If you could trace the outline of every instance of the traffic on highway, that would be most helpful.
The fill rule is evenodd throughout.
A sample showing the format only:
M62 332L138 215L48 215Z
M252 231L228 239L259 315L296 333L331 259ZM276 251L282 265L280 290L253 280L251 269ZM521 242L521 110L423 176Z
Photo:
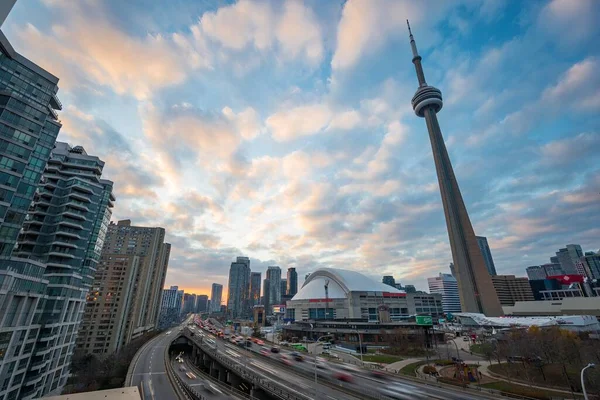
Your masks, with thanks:
M450 399L454 400L495 398L488 395L477 393L473 394L459 389L453 390L406 380L379 370L368 370L349 364L319 356L309 356L295 349L266 343L262 339L248 337L228 332L224 328L216 326L209 321L196 318L188 326L191 332L200 337L202 341L236 362L284 382L287 386L294 387L308 399L324 398L341 399L366 398L360 395L368 389L369 397L396 399Z

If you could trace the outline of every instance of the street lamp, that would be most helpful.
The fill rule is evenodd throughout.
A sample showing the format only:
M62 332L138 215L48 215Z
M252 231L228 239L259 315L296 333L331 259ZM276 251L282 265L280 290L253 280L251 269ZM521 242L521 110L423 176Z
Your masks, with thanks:
M595 368L595 364L593 363L589 363L588 365L584 367L581 371L581 380L582 390L584 395L584 399L587 400L588 400L587 391L586 393L584 378L584 373L586 369L591 368Z
M358 336L359 342L360 354L361 362L363 365L364 367L362 343L361 336L357 328L353 331L356 332Z

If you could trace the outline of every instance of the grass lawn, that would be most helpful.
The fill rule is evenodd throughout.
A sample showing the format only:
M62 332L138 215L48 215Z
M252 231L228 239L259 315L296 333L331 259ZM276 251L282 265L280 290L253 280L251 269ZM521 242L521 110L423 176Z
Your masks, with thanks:
M426 364L426 361L420 361L418 362L412 363L407 365L400 370L401 375L402 374L407 375L415 377L416 376L416 372L419 367L424 364Z
M380 354L364 354L363 357L363 361L368 362L375 362L379 363L388 364L403 360L403 358L399 356L394 355ZM355 355L356 358L360 359L360 355Z
M493 364L487 368L491 371L502 376L507 376L518 381L529 382L539 386L553 386L565 390L569 390L561 364L548 364L543 367L543 375L541 369L531 365L525 364L525 366L519 362L513 363ZM578 390L581 390L579 375L579 370L568 367L569 379L570 383ZM596 390L596 388L591 388L591 390Z
M571 395L559 392L555 392L550 390L545 390L518 385L503 381L498 381L480 385L484 388L499 390L503 392L510 393L532 398L546 400L544 399L550 400L553 398L560 398L571 397ZM579 394L576 394L576 398L582 398L583 396Z

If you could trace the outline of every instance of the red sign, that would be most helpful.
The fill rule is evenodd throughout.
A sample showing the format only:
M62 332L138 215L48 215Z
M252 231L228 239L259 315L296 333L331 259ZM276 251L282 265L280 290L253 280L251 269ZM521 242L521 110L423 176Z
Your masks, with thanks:
M402 298L406 297L406 293L399 293L383 292L383 297L386 298Z
M548 280L549 279L559 280L563 285L567 285L573 283L582 283L584 279L584 277L580 275L574 274L567 274L563 275L560 275L548 276Z

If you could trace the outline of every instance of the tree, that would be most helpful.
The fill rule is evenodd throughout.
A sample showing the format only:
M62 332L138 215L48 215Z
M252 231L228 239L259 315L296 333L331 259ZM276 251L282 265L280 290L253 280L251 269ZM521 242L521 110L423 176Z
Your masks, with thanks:
M256 323L253 328L253 332L252 332L251 336L257 338L263 338L264 336L261 331L259 326Z

